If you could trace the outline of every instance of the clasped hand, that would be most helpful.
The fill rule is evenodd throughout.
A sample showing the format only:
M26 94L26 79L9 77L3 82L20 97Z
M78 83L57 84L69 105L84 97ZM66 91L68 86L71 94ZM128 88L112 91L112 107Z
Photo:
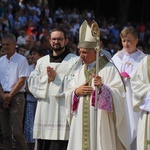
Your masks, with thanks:
M76 87L75 93L77 96L81 96L90 95L92 94L94 89L93 88L93 87L88 85L88 82L85 82L84 84L77 88ZM94 86L98 87L100 89L102 85L102 81L100 76L94 75L93 74L94 82Z
M54 81L54 80L56 76L56 72L52 67L48 66L47 68L48 82Z
M12 100L12 96L8 93L4 93L2 98L3 100L2 108L3 107L5 109L9 108L10 101Z

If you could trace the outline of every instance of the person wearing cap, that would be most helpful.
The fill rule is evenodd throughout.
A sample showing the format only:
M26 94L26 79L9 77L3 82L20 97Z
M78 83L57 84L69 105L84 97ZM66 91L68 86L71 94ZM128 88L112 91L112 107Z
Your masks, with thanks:
M49 149L54 150L66 150L68 142L70 130L69 125L67 121L65 105L65 96L64 92L69 82L73 77L75 72L82 64L82 63L77 55L71 53L67 47L68 41L67 35L64 29L58 27L50 31L49 43L50 41L51 47L50 54L44 56L38 60L34 71L30 74L28 82L28 86L30 91L34 96L34 97L38 99L36 111L35 116L33 132L33 138L38 140L37 144L38 150L45 150Z
M131 27L127 27L123 29L120 34L122 45L123 46L122 50L115 54L112 59L119 71L124 81L126 88L126 102L124 107L125 107L126 116L128 121L128 126L129 138L131 150L137 150L136 145L137 127L140 115L140 112L138 112L134 111L133 106L133 102L131 86L130 80L135 71L137 67L140 62L146 55L137 48L138 40L139 42L138 35L138 34L135 28Z
M70 123L70 133L68 146L67 150L126 150L130 149L127 137L127 126L126 122L124 105L125 99L124 100L125 92L124 85L122 81L121 77L118 71L113 64L109 62L106 58L100 56L98 61L99 65L98 73L96 76L96 52L95 48L97 44L96 38L92 36L91 32L91 28L87 21L85 20L80 27L79 34L79 43L78 45L80 57L83 63L82 67L76 72L74 77L69 84L67 88L65 93L66 99L66 109L68 122ZM98 92L94 91L98 87ZM96 101L97 103L96 107L95 105ZM97 100L94 98L97 97Z

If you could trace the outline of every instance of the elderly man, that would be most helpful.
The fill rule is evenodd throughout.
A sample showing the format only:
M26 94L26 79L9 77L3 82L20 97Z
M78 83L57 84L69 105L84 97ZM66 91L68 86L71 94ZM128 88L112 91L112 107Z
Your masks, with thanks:
M80 28L79 37L79 42L78 46L79 48L80 58L84 64L76 73L73 80L69 84L66 93L66 101L67 113L68 121L71 122L71 126L68 146L67 150L119 150L130 149L127 137L127 129L125 117L124 102L124 98L125 94L124 85L122 81L119 73L112 63L108 62L105 57L100 57L98 61L99 61L99 67L97 76L96 73L96 53L95 48L97 44L96 38L93 37L91 33L91 29L87 21L84 21ZM96 92L96 88L98 88L98 93ZM97 101L97 107L94 107ZM97 97L97 100L94 98ZM72 114L69 113L72 112Z

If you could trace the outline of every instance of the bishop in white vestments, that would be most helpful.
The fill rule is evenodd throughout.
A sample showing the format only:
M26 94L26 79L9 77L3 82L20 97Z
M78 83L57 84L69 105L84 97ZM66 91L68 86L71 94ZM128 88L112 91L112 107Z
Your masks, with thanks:
M96 42L95 38L91 34L91 29L87 21L84 21L80 28L79 39L79 49L80 57L84 65L76 72L75 76L71 82L70 82L66 91L66 106L68 121L71 126L68 146L67 150L125 150L129 150L128 135L127 128L127 124L125 116L125 110L124 106L125 100L125 92L124 85L122 81L121 77L118 71L113 64L108 62L108 60L104 57L99 57L99 68L98 75L95 75L96 63L96 52L95 50ZM96 94L95 89L95 85L98 89L97 109L95 109L95 98Z

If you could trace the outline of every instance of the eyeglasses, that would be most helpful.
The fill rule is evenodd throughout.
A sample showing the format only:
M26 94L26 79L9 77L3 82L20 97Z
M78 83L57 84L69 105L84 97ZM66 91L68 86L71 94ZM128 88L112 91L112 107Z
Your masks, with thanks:
M59 42L61 42L65 39L63 38L52 38L51 40L52 42L56 42L56 40Z

